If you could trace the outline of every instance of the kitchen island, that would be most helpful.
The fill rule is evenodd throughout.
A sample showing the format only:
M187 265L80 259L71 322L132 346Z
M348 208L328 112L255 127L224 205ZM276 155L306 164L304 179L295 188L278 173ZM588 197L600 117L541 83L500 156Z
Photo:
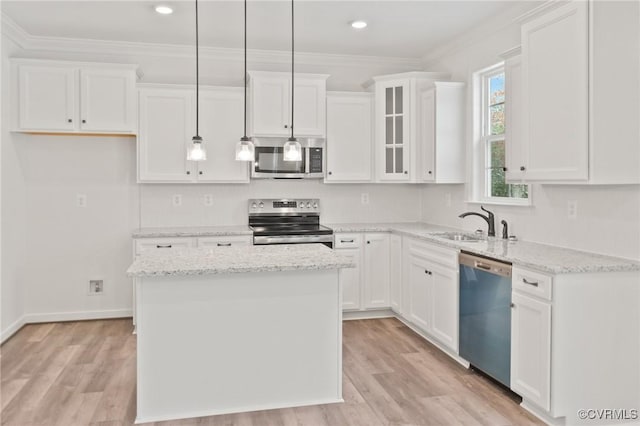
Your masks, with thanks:
M201 249L171 249L139 255L126 273L136 278L137 340L137 423L269 409L338 402L342 402L342 327L341 291L338 276L339 269L354 266L352 262L320 244L307 245L253 246Z

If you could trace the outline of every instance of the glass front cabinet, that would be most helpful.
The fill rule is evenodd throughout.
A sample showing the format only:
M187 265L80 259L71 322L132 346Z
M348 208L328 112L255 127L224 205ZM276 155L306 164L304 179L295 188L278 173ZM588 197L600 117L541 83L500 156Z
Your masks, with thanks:
M421 91L433 84L435 80L447 78L447 74L424 72L405 73L378 77L374 77L376 105L376 180L385 182L420 182L422 178L417 169L420 114L419 95Z

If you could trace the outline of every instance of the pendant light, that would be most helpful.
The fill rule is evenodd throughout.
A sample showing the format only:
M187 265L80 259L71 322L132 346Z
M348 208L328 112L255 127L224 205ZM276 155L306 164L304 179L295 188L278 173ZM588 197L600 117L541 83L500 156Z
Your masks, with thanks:
M202 161L206 160L206 151L203 145L203 140L199 133L199 49L198 26L198 1L195 0L195 14L196 44L196 136L193 136L192 141L192 145L187 150L187 160L192 161Z
M253 162L255 158L255 150L254 145L249 137L247 137L247 113L246 115L247 107L247 0L244 0L244 135L236 145L236 161L249 161Z
M291 135L287 142L283 145L283 161L302 161L302 149L301 145L294 136L294 87L295 89L294 80L294 0L291 0L291 127Z

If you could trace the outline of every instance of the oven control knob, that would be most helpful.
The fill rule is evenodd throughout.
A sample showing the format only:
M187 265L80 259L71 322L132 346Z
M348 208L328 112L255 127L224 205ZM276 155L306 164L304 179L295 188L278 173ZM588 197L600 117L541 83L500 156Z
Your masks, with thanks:
M259 203L259 208L263 209L262 208L264 207L264 203L262 202Z
M302 201L301 200L298 204L300 208L304 208L305 207L305 203Z
M256 209L257 208L257 204L256 203L252 203L251 207L252 209Z
M313 203L313 208L316 209L318 208L318 203L316 202Z
M311 208L311 203L309 202L307 202L306 205L307 208Z

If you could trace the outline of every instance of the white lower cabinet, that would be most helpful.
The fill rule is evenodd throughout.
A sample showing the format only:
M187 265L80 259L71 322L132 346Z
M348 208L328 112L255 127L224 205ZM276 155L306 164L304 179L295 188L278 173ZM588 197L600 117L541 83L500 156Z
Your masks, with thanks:
M443 248L409 238L404 238L403 245L405 260L403 278L403 295L406 299L403 304L404 311L402 316L443 345L457 353L458 349L459 278L457 264L457 251Z
M340 280L343 291L343 310L370 310L390 308L389 294L390 270L389 241L390 237L388 233L344 234L334 234L334 247L336 251L355 260L356 268L345 268L340 271Z
M241 246L247 246L252 245L251 236L249 235L235 235L233 236L225 236L203 237L199 237L197 240L197 247L202 248L224 247Z
M391 309L398 314L402 314L402 237L398 235L392 234L389 241L390 260L389 265L389 298Z
M512 294L511 359L511 389L515 392L533 402L546 410L550 410L550 391L551 331L551 303L538 300L514 290Z

